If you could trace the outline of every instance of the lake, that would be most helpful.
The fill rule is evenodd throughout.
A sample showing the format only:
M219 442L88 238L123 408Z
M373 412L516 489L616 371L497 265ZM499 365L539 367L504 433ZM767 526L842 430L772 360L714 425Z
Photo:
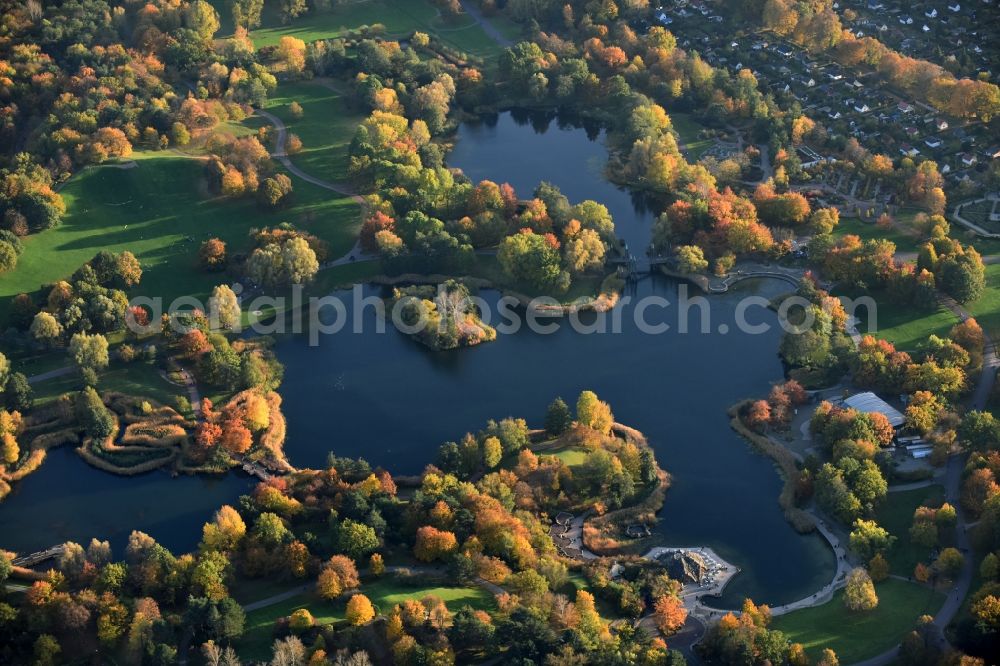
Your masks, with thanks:
M284 336L275 348L286 369L282 392L288 424L286 451L293 465L323 466L328 452L361 457L397 473L415 473L434 459L439 444L483 427L487 419L521 415L540 428L547 404L558 395L572 404L580 390L591 389L611 404L617 419L644 432L673 481L657 528L670 545L708 545L742 569L719 604L737 606L745 595L773 605L801 598L828 582L834 571L834 556L820 536L799 536L784 519L777 501L782 482L769 460L757 455L728 426L726 409L739 399L767 394L770 384L783 379L777 352L780 336L774 314L762 307L749 310L746 320L770 325L771 331L756 336L737 331L737 305L745 295L773 296L789 288L778 282L744 282L739 290L710 298L710 325L705 333L680 333L682 321L697 330L701 310L693 305L686 314L677 306L684 286L660 276L640 280L613 314L621 320L620 333L580 333L558 318L559 330L545 335L526 328L475 348L436 354L391 328L378 334L375 308L365 308L358 323L365 334L352 334L355 322L311 348L305 336ZM200 526L220 504L234 501L250 484L234 474L219 480L169 477L162 473L122 479L89 468L69 450L57 451L0 506L0 544L25 551L71 538L84 542L92 535L119 540L133 528L145 530L172 549L188 548L200 538ZM507 112L481 123L462 125L449 164L461 168L474 180L509 181L524 198L544 179L558 185L573 203L589 197L609 206L618 233L641 258L654 216L644 200L608 183L601 175L606 156L602 132L549 117ZM667 332L650 335L637 324L635 302L647 296L663 299L644 313L647 324L669 324ZM581 326L594 325L600 315L581 315ZM484 291L486 303L495 305L500 295ZM362 296L378 296L380 288L364 287ZM349 304L352 292L338 294Z

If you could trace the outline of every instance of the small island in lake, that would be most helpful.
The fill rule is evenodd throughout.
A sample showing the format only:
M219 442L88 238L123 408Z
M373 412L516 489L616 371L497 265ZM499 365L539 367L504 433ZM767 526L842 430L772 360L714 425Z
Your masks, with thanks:
M400 288L394 288L389 302L392 306L392 320L396 326L423 344L435 350L446 350L473 346L496 339L496 330L480 319L480 313L466 284L453 280L448 280L439 285L418 285Z

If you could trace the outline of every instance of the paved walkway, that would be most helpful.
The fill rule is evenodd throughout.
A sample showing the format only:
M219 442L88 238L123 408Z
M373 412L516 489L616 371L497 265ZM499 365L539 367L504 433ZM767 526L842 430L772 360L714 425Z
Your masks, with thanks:
M27 378L29 384L39 383L40 382L70 374L75 370L75 366L64 366L62 367L34 375Z
M262 109L256 109L256 112L269 121L276 129L275 147L271 152L271 157L277 160L292 174L304 180L317 186L351 198L364 209L365 203L363 197L356 193L349 184L329 181L314 176L302 170L293 163L286 152L287 134L287 127L279 117Z

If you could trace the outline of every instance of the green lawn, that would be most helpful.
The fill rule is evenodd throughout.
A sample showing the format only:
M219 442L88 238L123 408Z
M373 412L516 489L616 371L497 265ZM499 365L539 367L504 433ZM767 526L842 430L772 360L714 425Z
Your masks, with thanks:
M303 141L303 150L290 157L297 167L316 177L335 182L347 182L348 150L356 128L365 117L348 109L344 97L318 82L281 83L267 104L267 110L281 118L290 132L295 134ZM288 109L293 100L303 107L303 116L298 119L294 118Z
M810 658L815 661L824 647L833 649L843 664L855 663L886 651L899 642L914 626L921 615L936 613L944 599L941 594L923 586L894 579L889 579L876 586L879 604L875 610L867 613L854 613L847 610L843 603L843 591L838 592L832 600L821 606L800 610L774 619L770 627L784 632L791 641L803 644Z
M714 140L698 138L699 132L705 127L689 114L681 112L669 113L674 130L678 133L681 142L685 144L687 155L690 161L696 161L710 147L714 144Z
M892 302L885 294L873 294L877 304L877 317L869 331L877 337L891 341L898 349L912 351L927 340L930 335L947 336L953 325L957 323L957 318L946 308L939 306L930 311L917 309L912 306ZM866 332L864 327L865 313L863 308L859 308L858 315L862 320L861 333Z
M252 31L251 36L257 48L276 45L283 36L292 36L307 42L336 37L363 26L384 25L388 36L398 38L407 37L416 30L435 35L450 47L473 56L488 57L497 55L501 49L470 17L463 15L453 19L442 18L437 7L429 0L350 0L326 12L311 12L294 20L289 25L283 25L275 5L266 4L262 20L262 26ZM223 19L220 35L225 36L232 32L232 22L227 3L220 0L211 0ZM518 26L502 17L490 20L501 32L513 40L522 32Z
M980 325L988 332L995 342L1000 341L1000 264L986 265L986 289L981 297L966 307L975 317Z
M902 576L911 576L915 567L918 562L926 562L930 554L930 549L910 542L909 529L912 524L914 511L920 506L938 507L943 503L944 491L942 485L933 485L923 488L906 491L888 493L887 498L876 514L877 523L898 539L887 555L891 573Z
M862 241L883 239L892 241L899 252L917 252L920 244L920 239L916 236L905 232L896 226L885 229L880 229L872 222L865 222L855 217L842 217L838 225L833 231L833 235L838 238L848 235L857 235Z
M270 658L274 639L273 630L277 620L290 615L298 609L307 608L313 616L317 624L328 624L344 619L344 602L327 602L311 594L300 594L270 606L247 613L243 633L236 646L240 657L245 660L264 661Z
M146 397L176 408L176 396L188 397L184 387L175 385L165 380L155 365L141 361L136 361L128 365L118 362L114 363L106 370L99 373L98 390L119 392L131 395ZM36 404L42 404L69 392L82 390L84 385L78 372L68 374L37 383L32 384ZM69 359L62 355L57 355L64 365L69 365Z
M583 449L574 447L575 448L565 448L554 452L546 451L539 454L552 455L559 459L569 467L575 467L583 464L586 460L587 456L587 452Z
M273 629L276 621L302 608L308 609L318 624L328 624L344 619L346 599L327 602L310 593L304 593L270 606L247 613L244 634L237 644L239 655L245 659L262 660L268 658L273 640ZM491 594L479 587L465 587L428 585L413 587L387 576L372 583L362 583L361 592L366 595L381 613L388 613L393 606L409 599L421 599L428 596L436 596L443 600L451 612L455 612L467 605L476 609L489 610L495 608L495 601ZM267 591L274 595L281 590Z
M214 285L227 279L223 276L201 272L195 267L199 244L214 235L227 242L231 253L246 247L248 229L289 221L329 241L332 256L338 256L353 247L359 223L357 205L351 200L293 177L293 204L278 211L262 211L252 197L231 200L205 193L202 162L170 152L136 153L137 168L123 169L107 166L85 170L70 180L62 190L68 211L61 225L25 239L25 249L15 270L0 280L0 319L4 319L11 297L21 292L37 293L46 285L66 277L101 250L133 252L143 265L142 283L130 295L161 296L168 300L184 295L205 297Z

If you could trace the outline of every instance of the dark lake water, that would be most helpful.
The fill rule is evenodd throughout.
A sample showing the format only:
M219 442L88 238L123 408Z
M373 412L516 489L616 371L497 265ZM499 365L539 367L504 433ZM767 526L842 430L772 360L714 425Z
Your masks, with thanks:
M797 599L826 583L834 571L834 556L818 536L799 536L784 519L776 501L782 484L770 461L752 453L745 442L729 429L725 409L740 398L766 394L769 383L782 380L782 369L776 353L780 337L773 314L759 307L746 314L751 323L769 323L773 331L755 336L738 332L734 317L739 299L750 294L770 296L786 289L780 282L744 283L744 289L710 299L710 333L679 333L682 320L697 332L701 310L694 306L686 318L677 307L680 285L664 278L645 278L629 294L633 301L616 309L620 333L579 333L562 319L556 332L542 335L526 328L480 347L443 353L431 352L392 329L377 334L378 315L368 306L358 322L365 334L352 334L356 322L349 321L340 334L321 338L318 348L309 346L306 336L286 336L276 349L287 370L281 391L288 423L287 454L296 466L322 466L328 452L361 457L398 473L415 473L434 458L438 445L482 427L487 419L515 415L540 427L546 405L558 394L571 403L582 389L592 389L611 404L618 420L644 431L673 480L658 528L673 545L709 545L744 571L730 584L724 603L736 605L746 596L775 605ZM120 540L133 528L145 530L173 549L189 548L200 538L200 526L220 504L233 501L249 484L233 474L221 480L172 479L163 473L120 479L88 467L69 450L57 451L0 506L0 546L25 550L69 539L84 541L93 535ZM521 196L528 196L541 179L552 181L574 202L589 197L609 206L619 233L638 255L647 244L653 215L640 199L606 182L601 175L606 155L600 132L546 118L504 114L487 123L463 126L448 164L462 168L475 182L483 178L512 183ZM653 296L670 301L671 307L652 306L644 314L648 324L668 323L667 333L644 334L635 323L635 300ZM486 291L483 298L494 304L499 295ZM372 297L380 292L369 286L361 294ZM583 316L580 322L594 324L596 315ZM344 291L340 296L349 304L353 294Z

